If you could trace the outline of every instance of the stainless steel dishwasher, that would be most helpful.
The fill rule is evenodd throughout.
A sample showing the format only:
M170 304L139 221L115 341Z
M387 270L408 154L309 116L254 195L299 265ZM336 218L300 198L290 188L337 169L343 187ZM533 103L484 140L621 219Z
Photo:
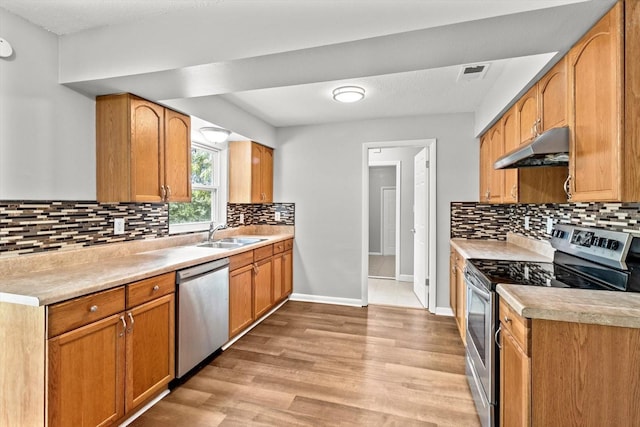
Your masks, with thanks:
M176 282L178 286L177 300L176 377L180 378L221 347L228 339L229 261L225 258L178 271Z

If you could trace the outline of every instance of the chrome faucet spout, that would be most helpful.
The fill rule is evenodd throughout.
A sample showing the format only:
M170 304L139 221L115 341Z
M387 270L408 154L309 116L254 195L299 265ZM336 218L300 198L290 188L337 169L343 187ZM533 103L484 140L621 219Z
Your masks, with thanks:
M210 225L208 233L208 241L210 242L214 240L214 235L216 231L227 228L226 224L221 224L215 227L213 222L211 222Z

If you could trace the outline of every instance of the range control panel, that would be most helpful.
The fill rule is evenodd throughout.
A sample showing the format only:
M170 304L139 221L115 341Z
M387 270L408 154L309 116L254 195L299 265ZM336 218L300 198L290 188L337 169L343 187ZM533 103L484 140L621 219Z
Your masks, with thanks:
M557 250L617 268L623 268L633 236L629 233L592 228L588 228L561 224L556 224L552 232L551 244Z

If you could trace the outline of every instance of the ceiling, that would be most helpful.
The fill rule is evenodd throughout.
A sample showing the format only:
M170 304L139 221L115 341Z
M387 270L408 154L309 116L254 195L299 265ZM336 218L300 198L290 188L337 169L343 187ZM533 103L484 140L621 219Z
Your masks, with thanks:
M512 77L509 73L536 56L542 57L529 79L543 69L555 52L565 51L615 0L75 0L2 0L0 7L60 36L61 82L79 91L92 95L120 91L132 92L156 101L175 100L188 110L188 100L202 102L204 98L215 98L247 112L274 127L441 113L477 113L485 101ZM159 44L126 56L127 43L106 45L104 40L124 38L127 33L155 36ZM342 84L356 84L365 88L367 95L364 101L354 104L339 104L331 99L331 91ZM469 82L456 81L462 64L489 63L485 79ZM127 67L100 67L100 57L92 50ZM203 120L217 124L221 121L213 113ZM168 53L162 59L163 47Z

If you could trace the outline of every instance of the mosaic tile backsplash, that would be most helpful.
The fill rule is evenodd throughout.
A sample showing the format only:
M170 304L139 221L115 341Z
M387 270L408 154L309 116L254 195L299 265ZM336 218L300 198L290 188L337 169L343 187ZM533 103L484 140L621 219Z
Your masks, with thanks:
M65 249L74 249L89 246L135 240L165 237L169 235L168 204L134 203L104 204L93 201L0 201L0 257L14 256L32 253ZM245 225L294 225L295 205L291 203L272 203L274 204L232 205L227 206L228 219L227 223L231 226L240 226L239 213L245 213ZM125 233L121 235L113 235L113 218L125 218ZM275 221L275 211L280 212L280 221Z
M227 224L231 227L237 227L243 225L286 225L291 226L295 225L295 203L272 203L268 204L227 204ZM275 221L276 212L279 212L280 217L279 221ZM241 220L241 215L244 215L244 224Z
M547 218L551 217L555 223L578 225L621 231L640 233L640 203L577 203L555 204L482 204L474 202L452 202L451 207L451 238L459 238L505 240L507 232L512 232L540 240L547 240L551 237L546 231L546 224ZM524 223L525 216L530 216L530 225L529 230L525 230Z

